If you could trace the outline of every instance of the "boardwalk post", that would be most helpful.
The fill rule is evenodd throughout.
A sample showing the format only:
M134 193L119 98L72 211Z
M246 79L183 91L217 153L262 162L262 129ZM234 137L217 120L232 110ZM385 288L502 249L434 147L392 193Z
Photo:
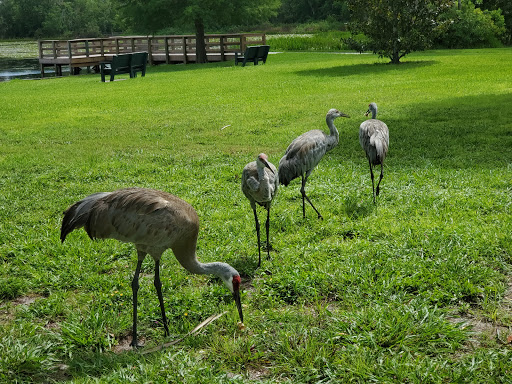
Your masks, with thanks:
M89 57L90 56L89 45L89 40L85 40L85 51L86 57ZM90 67L88 64L87 69L87 73L90 73Z
M240 38L240 45L241 53L243 54L245 51L247 44L247 40L245 35L242 35Z
M72 45L71 41L68 41L68 54L70 71L70 75L74 75L74 68L72 65L72 56L73 54L72 49ZM62 66L58 66L60 67L58 72L60 72L60 76L62 76ZM57 74L57 65L56 67L56 76Z
M38 42L39 46L39 59L43 59L42 58L43 56L43 43L40 39ZM41 62L41 60L40 60L40 64L41 78L44 78L44 66Z
M183 63L186 64L187 64L188 60L187 53L187 39L185 35L183 38Z
M154 61L153 62L152 47L152 37L148 36L147 46L148 48L148 53L149 61L150 65L153 65Z
M166 64L168 64L170 63L169 48L169 38L170 37L166 36L164 38L165 59Z
M224 47L225 42L225 38L224 36L220 36L220 49L221 61L225 61L225 45Z

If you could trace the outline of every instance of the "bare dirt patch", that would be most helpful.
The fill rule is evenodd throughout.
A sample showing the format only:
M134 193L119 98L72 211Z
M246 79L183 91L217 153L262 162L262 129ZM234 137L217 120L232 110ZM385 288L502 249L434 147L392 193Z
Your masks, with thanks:
M117 354L118 354L133 350L132 346L130 345L132 338L131 334L127 336L120 339L119 338L118 344L112 347L112 351ZM139 340L140 344L144 343L144 340Z
M44 297L40 295L30 294L32 295L27 295L19 297L13 300L2 303L0 310L0 321L12 321L14 318L14 314L15 308L21 305L25 305L28 306L34 303L38 299Z
M452 316L447 319L451 322L458 324L464 324L464 326L470 328L473 336L470 341L471 347L475 349L490 343L508 344L512 344L512 277L507 280L507 287L501 304L497 312L497 321L492 321L484 316L480 316L477 311L458 316Z
M12 301L12 304L16 306L21 305L28 305L26 306L33 304L35 301L44 296L38 295L29 295L25 296L19 297Z

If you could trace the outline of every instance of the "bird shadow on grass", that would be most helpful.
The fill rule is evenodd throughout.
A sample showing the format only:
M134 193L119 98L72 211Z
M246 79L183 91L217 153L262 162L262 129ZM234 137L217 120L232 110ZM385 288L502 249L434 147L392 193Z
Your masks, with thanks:
M397 65L388 63L359 64L340 66L336 66L328 68L323 68L299 71L296 74L306 76L317 76L321 77L325 76L338 77L344 77L354 75L361 75L370 74L374 75L382 72L393 71L397 71L404 72L402 71L413 70L422 67L434 65L438 63L437 61L429 60L422 61L409 61L401 63Z

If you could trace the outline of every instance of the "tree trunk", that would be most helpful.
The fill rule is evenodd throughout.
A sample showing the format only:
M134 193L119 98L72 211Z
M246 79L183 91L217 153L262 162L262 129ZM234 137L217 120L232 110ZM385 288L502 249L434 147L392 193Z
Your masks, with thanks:
M400 56L399 51L394 48L391 59L391 63L396 64L400 64Z
M196 42L196 63L207 63L206 47L205 43L204 24L202 18L195 18Z
M391 63L395 64L399 64L400 57L399 46L398 26L394 24L393 29L393 46L392 50Z

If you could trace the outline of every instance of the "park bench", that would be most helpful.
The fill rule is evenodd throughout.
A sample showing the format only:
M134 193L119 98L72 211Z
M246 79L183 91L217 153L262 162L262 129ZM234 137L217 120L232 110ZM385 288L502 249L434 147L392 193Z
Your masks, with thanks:
M238 65L239 62L242 62L242 67L248 62L253 62L256 66L258 63L258 61L263 61L263 63L266 63L267 56L269 51L270 47L269 45L261 45L257 46L253 46L247 47L242 57L235 51L235 65Z
M100 63L101 82L105 82L105 76L110 74L110 81L114 81L114 76L117 74L129 74L131 78L136 77L137 70L141 72L142 76L145 76L148 54L147 52L139 52L135 53L120 54L112 56L112 61Z

